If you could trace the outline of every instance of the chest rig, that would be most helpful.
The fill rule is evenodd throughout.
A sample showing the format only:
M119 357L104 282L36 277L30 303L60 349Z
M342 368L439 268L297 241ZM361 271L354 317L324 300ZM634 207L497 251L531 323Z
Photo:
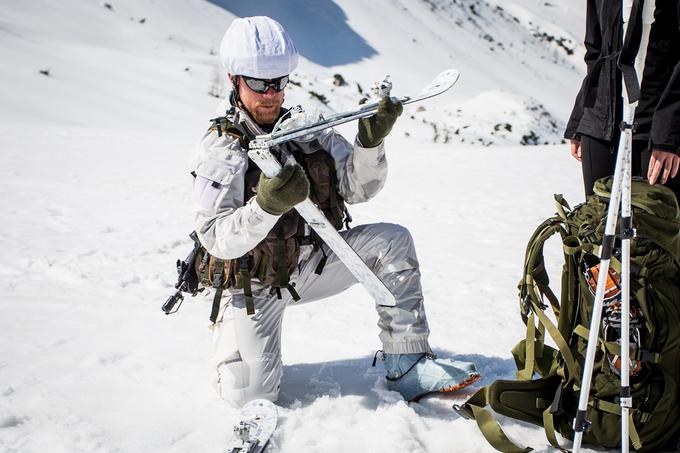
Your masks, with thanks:
M197 274L203 285L216 288L210 320L215 322L218 316L222 291L228 288L243 290L248 314L255 314L251 286L252 279L274 289L280 300L282 287L288 291L294 300L301 299L290 280L290 276L297 268L301 245L312 245L315 251L321 251L324 255L314 272L321 274L327 258L322 247L322 242L296 210L292 209L281 216L265 238L254 248L240 258L227 260L218 259L202 249L196 259ZM309 142L288 142L271 151L279 158L286 153L292 155L305 171L310 183L310 199L324 214L332 225L339 230L344 226L348 227L352 219L340 194L334 159L316 139ZM252 136L242 126L233 124L228 116L213 119L211 130L215 130L220 136L224 134L237 138L244 150L248 150L248 144ZM261 171L253 161L249 159L244 181L245 185L243 205L256 195Z

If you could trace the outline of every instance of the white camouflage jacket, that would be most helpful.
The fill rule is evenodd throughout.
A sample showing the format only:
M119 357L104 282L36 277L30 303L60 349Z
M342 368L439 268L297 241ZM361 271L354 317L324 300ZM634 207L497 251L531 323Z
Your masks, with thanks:
M194 185L194 227L202 244L212 256L222 259L231 259L241 257L263 240L274 226L280 216L269 214L260 207L254 196L243 205L246 171L248 167L247 150L242 148L237 138L227 135L218 136L218 132L209 130L202 139L191 169L196 175ZM387 175L387 163L383 144L373 148L363 148L356 139L353 146L334 130L330 129L315 134L310 139L317 139L322 147L334 157L340 195L350 204L368 201L382 189ZM237 111L233 121L242 123L250 131L257 135L265 133L246 115Z

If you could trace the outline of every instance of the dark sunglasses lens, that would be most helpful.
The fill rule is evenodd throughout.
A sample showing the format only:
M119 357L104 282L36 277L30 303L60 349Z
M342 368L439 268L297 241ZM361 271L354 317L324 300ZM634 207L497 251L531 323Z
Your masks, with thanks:
M277 86L274 87L276 91L280 91L284 89L287 85L289 81L289 77L288 76L284 76L279 79L278 80Z
M245 83L247 84L249 88L256 92L260 93L264 93L266 92L268 88L267 84L264 80L249 78L244 78Z
M244 77L244 80L250 89L258 93L265 93L271 86L275 91L279 92L283 90L287 84L289 80L288 75L283 77L269 81L252 78L248 78Z

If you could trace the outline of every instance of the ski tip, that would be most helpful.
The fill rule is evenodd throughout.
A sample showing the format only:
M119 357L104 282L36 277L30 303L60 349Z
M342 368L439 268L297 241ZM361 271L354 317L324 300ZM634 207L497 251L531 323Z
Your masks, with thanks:
M444 71L439 74L438 78L440 77L443 79L452 80L452 83L456 83L460 77L460 73L457 69L451 68Z

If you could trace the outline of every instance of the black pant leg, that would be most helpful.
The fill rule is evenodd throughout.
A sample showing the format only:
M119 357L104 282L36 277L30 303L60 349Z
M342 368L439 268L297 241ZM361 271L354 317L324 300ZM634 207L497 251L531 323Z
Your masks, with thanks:
M586 197L593 195L593 186L596 180L604 177L613 175L615 167L616 159L615 151L610 142L588 136L581 136L581 159L585 193Z

